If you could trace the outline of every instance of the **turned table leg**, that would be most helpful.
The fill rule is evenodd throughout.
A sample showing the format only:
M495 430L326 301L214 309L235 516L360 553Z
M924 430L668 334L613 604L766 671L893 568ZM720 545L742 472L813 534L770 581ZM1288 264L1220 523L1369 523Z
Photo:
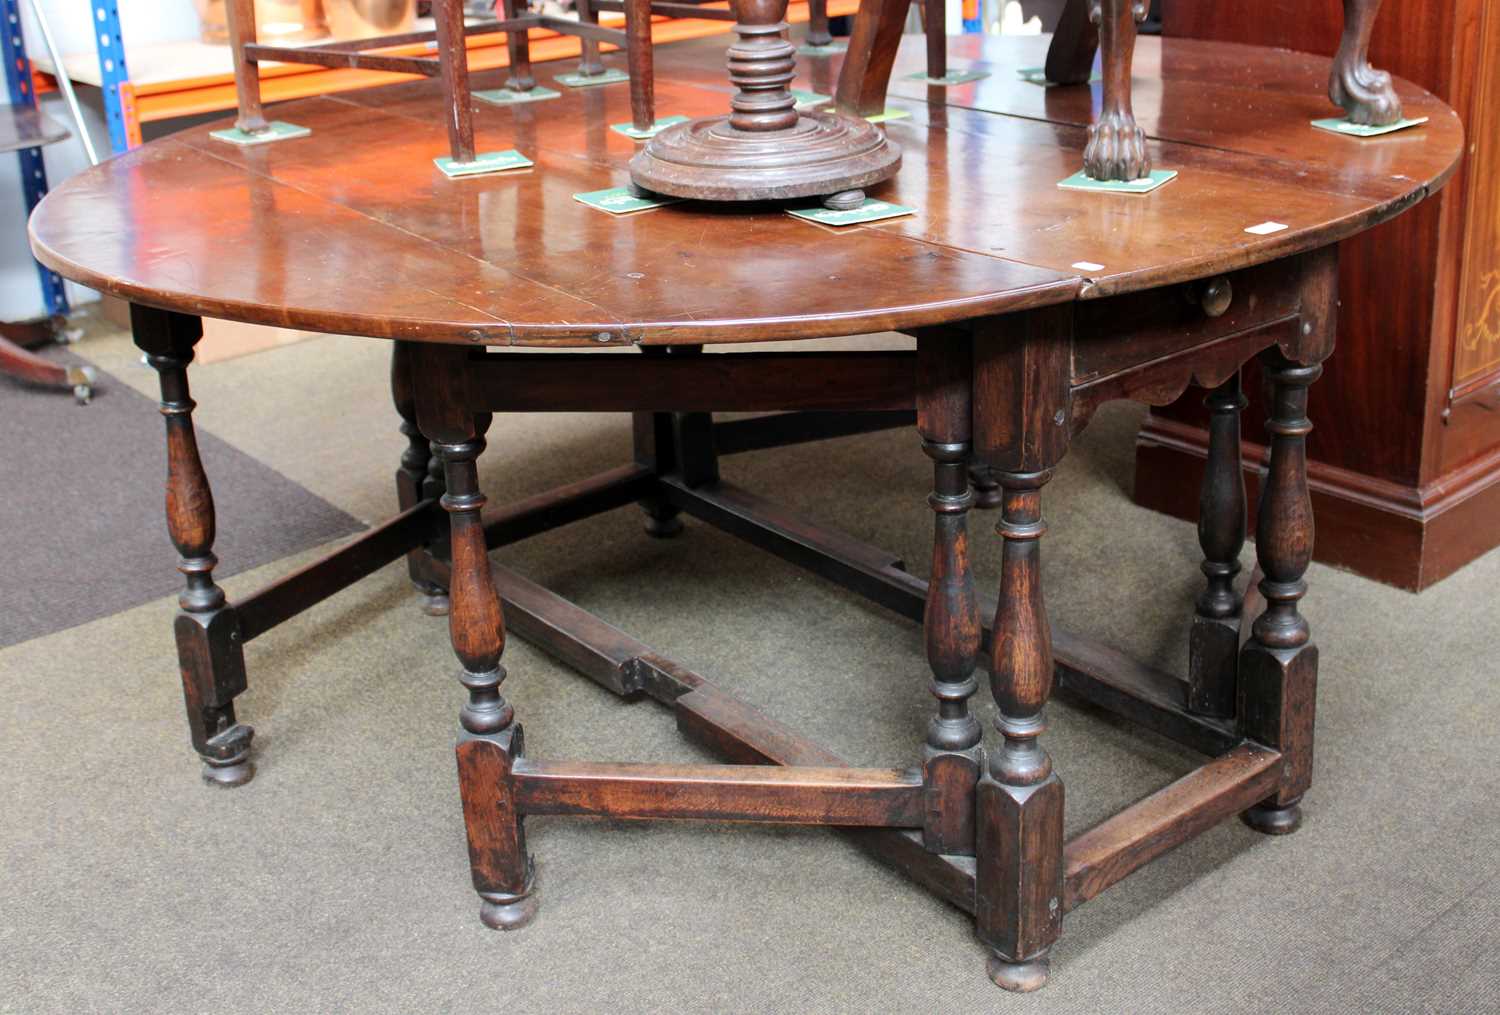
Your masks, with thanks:
M393 345L391 367L391 385L394 404L401 419L400 430L409 444L402 454L395 478L400 511L408 510L428 497L441 497L441 486L429 495L425 488L431 469L435 466L440 470L442 465L433 456L429 442L419 429L411 383L411 344L398 340ZM439 555L435 550L441 540L441 559L447 560L446 514L439 533L425 546L412 549L407 555L410 578L419 595L422 611L432 616L447 616L450 608L448 590L434 579L429 565Z
M1207 581L1197 600L1189 647L1189 707L1198 714L1220 717L1235 715L1241 601L1234 584L1240 569L1239 557L1246 537L1246 495L1242 469L1240 415L1247 402L1241 390L1239 373L1209 394L1204 402L1210 413L1208 456L1200 495L1198 533L1204 557L1201 567Z
M1038 738L1044 729L1043 711L1053 683L1053 654L1040 577L1040 539L1045 530L1040 507L1040 491L1052 473L1000 473L1004 504L998 530L1004 541L999 599L992 633L991 688L1000 711L995 724L1004 742L991 752L978 788L976 911L979 937L994 951L988 969L993 982L1006 989L1025 992L1039 989L1048 981L1050 948L1060 934L1062 912L1064 788Z
M218 561L212 551L215 534L215 513L210 486L199 455L191 414L195 404L190 397L186 370L202 332L199 318L131 305L133 337L159 375L168 457L166 512L169 534L181 557L179 568L186 578L174 627L192 745L204 762L203 778L216 785L233 786L249 782L255 771L249 755L254 730L236 721L233 699L247 688L241 633L237 615L211 576Z
M927 792L924 844L930 852L973 856L975 848L975 795L981 762L981 727L967 705L978 686L974 674L981 641L979 609L969 558L966 516L975 501L967 483L971 443L971 347L951 338L923 339L918 344L918 427L924 453L933 461L934 483L929 502L935 515L931 573L923 618L926 653L933 675L931 689L938 703L922 752L924 782Z
M526 848L522 819L515 806L512 767L522 752L522 731L500 689L506 674L500 663L506 637L501 604L491 573L481 512L487 499L480 493L476 460L485 447L484 434L490 423L490 414L473 414L461 408L467 349L440 346L413 350L413 381L420 424L445 472L446 490L440 503L451 518L450 538L452 555L450 639L462 669L460 681L469 694L461 712L456 756L473 882L481 900L480 919L491 929L519 929L533 918L537 909L534 867Z
M1402 108L1389 74L1371 66L1368 59L1370 40L1382 0L1343 0L1344 27L1330 77L1329 98L1345 110L1348 120L1356 124L1383 125L1393 123L1402 118Z
M1273 835L1294 832L1300 823L1299 801L1310 784L1318 654L1298 605L1306 590L1305 574L1313 554L1314 524L1306 471L1306 437L1313 427L1307 417L1308 388L1321 374L1321 365L1299 365L1274 347L1260 357L1272 393L1267 428L1271 438L1267 473L1260 501L1256 533L1257 558L1264 577L1258 586L1267 605L1251 627L1251 637L1242 651L1239 670L1238 719L1241 734L1280 751L1285 759L1281 783L1276 794L1246 812L1245 819L1251 827Z
M1145 19L1147 7L1143 0L1092 0L1089 19L1097 24L1103 53L1103 103L1097 122L1089 126L1083 165L1088 176L1094 179L1128 181L1149 175L1151 167L1143 130L1136 123L1132 110L1131 79L1137 22Z

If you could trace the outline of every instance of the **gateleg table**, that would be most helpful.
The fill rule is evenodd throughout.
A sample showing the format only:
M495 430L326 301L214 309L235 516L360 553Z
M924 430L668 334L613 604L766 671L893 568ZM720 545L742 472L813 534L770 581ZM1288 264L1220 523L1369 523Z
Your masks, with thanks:
M44 200L30 223L36 255L62 275L132 302L135 339L159 373L168 447L167 522L186 580L175 628L192 742L212 783L249 780L252 731L235 708L248 683L241 649L300 611L403 555L430 611L447 612L464 688L457 757L474 884L490 927L519 928L537 913L538 894L523 819L541 814L828 824L974 916L996 983L1020 991L1041 986L1065 914L1183 841L1236 813L1267 834L1294 831L1311 778L1317 652L1299 608L1314 536L1305 468L1309 391L1333 345L1338 241L1396 216L1447 181L1464 143L1457 117L1434 96L1397 81L1407 115L1430 117L1421 128L1366 141L1318 132L1326 58L1184 41L1141 41L1151 80L1135 93L1155 164L1180 176L1147 196L1059 190L1084 147L1089 91L1043 90L1008 73L1018 44L988 39L980 56L991 77L957 89L896 88L888 134L905 150L902 172L872 196L916 208L912 215L840 230L796 220L777 207L672 206L615 218L574 200L575 194L623 184L634 143L608 127L626 113L627 93L592 89L546 103L474 110L481 147L516 147L536 162L528 172L453 180L433 168L447 145L434 84L290 103L277 114L312 129L305 139L239 150L193 127L78 174ZM487 550L631 503L644 507L650 533L669 537L687 513L924 623L935 708L928 733L904 769L858 769L623 632L490 560ZM195 442L187 374L203 316L391 340L395 402L409 444L397 473L400 512L326 557L234 603L214 582L214 503ZM1048 625L1040 569L1046 483L1099 404L1115 398L1168 403L1190 386L1206 388L1213 424L1199 529L1205 584L1188 624L1186 675L1167 674ZM934 551L926 580L894 559L718 478L720 456L883 427L912 426L933 470ZM618 694L650 697L675 711L682 732L720 751L729 764L672 766L551 760L545 744L527 745L502 689L506 625ZM1063 781L1044 744L1044 707L1057 685L1206 755L1202 767L1065 842ZM635 460L541 496L492 507L475 470L499 411L632 412ZM1240 366L1257 357L1272 393L1264 493L1256 513L1257 597L1236 584L1247 514L1240 459ZM725 107L712 41L662 50L657 97L662 112L709 116ZM985 609L970 572L968 516L976 506L997 508L1002 562L996 606ZM759 350L726 355L713 347L893 330L916 336L915 352ZM969 706L981 661L1000 712L987 742ZM921 67L920 39L897 67ZM713 412L764 413L716 423Z

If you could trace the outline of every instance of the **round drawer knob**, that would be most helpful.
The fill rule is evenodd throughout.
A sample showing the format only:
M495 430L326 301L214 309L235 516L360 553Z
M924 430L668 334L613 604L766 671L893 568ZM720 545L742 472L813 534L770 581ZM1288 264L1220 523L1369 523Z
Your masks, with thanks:
M1202 284L1199 294L1199 302L1202 309L1207 316L1212 318L1221 316L1228 310L1233 298L1232 286L1229 277L1219 276Z

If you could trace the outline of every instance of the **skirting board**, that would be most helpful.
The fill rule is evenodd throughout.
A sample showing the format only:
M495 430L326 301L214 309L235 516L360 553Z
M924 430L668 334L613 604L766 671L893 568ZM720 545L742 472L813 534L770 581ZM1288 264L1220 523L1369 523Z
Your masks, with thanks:
M1424 488L1408 487L1312 461L1308 468L1316 528L1314 559L1396 587L1419 593L1500 544L1500 454L1493 454L1460 468ZM1190 521L1195 520L1206 449L1206 434L1200 428L1149 415L1137 436L1134 501L1142 506ZM1246 441L1242 448L1252 534L1265 452L1264 446Z

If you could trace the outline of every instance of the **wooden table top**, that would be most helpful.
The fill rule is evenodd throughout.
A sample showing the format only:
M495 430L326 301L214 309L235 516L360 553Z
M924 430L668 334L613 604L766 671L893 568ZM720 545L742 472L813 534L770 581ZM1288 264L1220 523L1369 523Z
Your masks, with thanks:
M682 204L617 218L578 203L573 194L624 185L636 143L608 128L630 119L625 88L562 89L563 98L511 107L477 104L476 127L480 150L516 148L537 163L531 171L449 180L431 162L448 151L437 84L425 80L277 106L274 117L313 128L308 138L243 149L215 141L199 126L148 144L67 180L43 201L30 221L39 260L68 278L126 299L190 313L270 325L392 338L506 345L668 344L820 337L951 322L1036 305L1092 298L1197 278L1320 247L1394 216L1446 182L1462 152L1462 125L1445 103L1407 81L1396 82L1409 117L1430 117L1423 126L1363 141L1314 129L1308 121L1336 114L1324 95L1329 61L1325 57L1216 43L1142 38L1135 62L1135 107L1157 167L1179 170L1179 177L1148 196L1061 191L1056 184L1077 170L1098 88L1045 88L1020 80L1015 69L1042 64L1047 39L964 36L950 39L950 67L989 70L990 77L958 87L934 88L904 78L922 68L922 38L906 39L892 80L890 106L910 114L886 125L905 153L901 173L870 195L916 208L915 215L837 230L794 219L779 209ZM658 115L710 116L728 110L722 37L662 47L656 60ZM798 87L831 92L840 58L800 58ZM570 61L538 65L539 84L574 68ZM1265 236L1245 229L1270 220L1288 227ZM476 75L475 88L497 87L500 76Z

